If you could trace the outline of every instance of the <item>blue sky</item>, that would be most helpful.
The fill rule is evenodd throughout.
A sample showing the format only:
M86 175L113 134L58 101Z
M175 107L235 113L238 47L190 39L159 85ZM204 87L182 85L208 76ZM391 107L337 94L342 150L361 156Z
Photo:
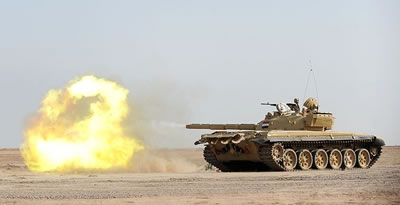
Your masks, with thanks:
M77 76L91 74L118 81L130 90L130 101L140 103L144 118L154 123L158 131L148 135L154 145L165 147L191 147L200 132L184 130L180 127L166 126L172 123L181 124L196 122L245 122L249 123L261 120L268 108L258 105L263 101L290 101L295 97L302 99L308 74L308 60L312 62L317 81L321 111L331 111L336 117L335 130L370 133L384 137L389 144L400 144L397 132L398 117L400 113L398 108L400 84L398 80L400 64L400 1L161 1L2 1L0 5L0 110L0 128L3 133L0 137L0 147L18 147L22 141L24 125L27 118L39 109L41 100L49 89L62 87ZM307 95L316 95L312 83Z

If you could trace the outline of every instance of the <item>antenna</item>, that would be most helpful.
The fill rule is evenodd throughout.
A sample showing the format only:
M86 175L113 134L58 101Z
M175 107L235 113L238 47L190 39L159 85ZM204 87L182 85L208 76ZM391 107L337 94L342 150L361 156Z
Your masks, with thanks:
M310 79L311 75L312 74L314 82L316 93L317 101L319 98L316 79L314 72L313 71L311 60L309 60L309 70L310 68L309 72L306 85L303 97L303 102L304 102L307 92Z

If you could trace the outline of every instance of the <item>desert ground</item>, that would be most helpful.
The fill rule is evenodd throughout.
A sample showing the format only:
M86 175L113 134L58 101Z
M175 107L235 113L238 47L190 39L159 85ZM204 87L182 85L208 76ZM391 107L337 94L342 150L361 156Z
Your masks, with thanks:
M358 169L339 171L327 170L321 171L263 172L224 173L213 171L205 171L204 167L206 163L202 160L202 149L178 149L160 150L164 153L180 156L199 167L197 171L186 173L132 173L76 173L72 174L50 173L33 173L26 168L18 149L0 149L0 204L140 204L321 204L343 204L347 203L358 204L400 204L400 147L385 147L379 161L370 169L363 170Z

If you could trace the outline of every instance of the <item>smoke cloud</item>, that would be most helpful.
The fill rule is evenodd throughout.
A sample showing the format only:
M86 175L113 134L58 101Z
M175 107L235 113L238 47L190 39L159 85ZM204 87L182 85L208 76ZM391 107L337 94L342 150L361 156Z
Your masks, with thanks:
M163 79L159 79L148 85L136 85L130 96L131 113L125 122L124 127L135 136L140 139L146 148L134 156L132 160L134 164L132 168L134 172L193 172L200 169L197 165L178 153L171 152L171 149L167 150L164 148L171 147L178 147L182 146L184 139L185 124L188 120L190 113L187 101L190 96L190 92L186 89L173 82Z

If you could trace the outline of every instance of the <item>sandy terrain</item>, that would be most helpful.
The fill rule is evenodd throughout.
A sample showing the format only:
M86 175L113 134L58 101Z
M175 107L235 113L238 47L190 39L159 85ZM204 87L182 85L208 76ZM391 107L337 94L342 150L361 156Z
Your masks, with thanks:
M346 203L375 204L400 204L400 147L385 147L381 158L373 168L367 170L325 171L272 172L254 173L218 173L214 171L205 171L201 169L205 164L202 159L201 149L194 149L164 150L165 152L177 154L196 164L200 171L189 173L112 173L106 174L92 173L80 174L32 173L26 169L18 150L12 149L0 149L0 204L262 204L293 203L298 204L325 203L342 204Z

